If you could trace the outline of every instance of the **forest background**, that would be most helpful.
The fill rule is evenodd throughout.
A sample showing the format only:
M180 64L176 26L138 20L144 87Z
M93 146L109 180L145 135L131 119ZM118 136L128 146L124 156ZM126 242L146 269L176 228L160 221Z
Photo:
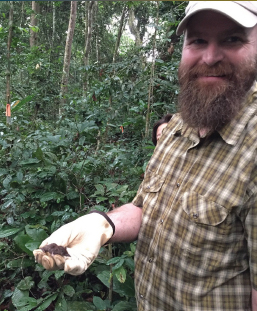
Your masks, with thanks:
M53 310L60 311L107 310L120 311L137 310L133 278L134 266L133 260L136 243L110 245L102 248L99 256L84 274L76 277L65 274L61 271L47 271L34 262L32 252L45 238L62 225L94 209L108 211L132 200L143 177L145 167L154 149L151 139L152 125L165 114L175 112L178 91L177 70L181 53L181 39L175 35L176 27L183 16L186 2L176 1L0 1L0 8L0 105L0 200L0 310Z

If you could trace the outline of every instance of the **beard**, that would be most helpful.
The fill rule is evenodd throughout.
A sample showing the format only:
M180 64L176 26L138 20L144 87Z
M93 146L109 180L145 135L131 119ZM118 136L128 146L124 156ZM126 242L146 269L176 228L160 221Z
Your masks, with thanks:
M251 87L257 75L257 58L248 60L236 66L228 63L220 63L211 67L205 64L196 66L189 70L186 65L180 64L178 73L180 88L180 92L178 99L179 111L184 122L191 127L200 129L207 128L211 131L218 130L231 121L238 113L241 109L244 103L244 99L248 91ZM226 76L220 81L209 82L199 81L198 77L209 76Z

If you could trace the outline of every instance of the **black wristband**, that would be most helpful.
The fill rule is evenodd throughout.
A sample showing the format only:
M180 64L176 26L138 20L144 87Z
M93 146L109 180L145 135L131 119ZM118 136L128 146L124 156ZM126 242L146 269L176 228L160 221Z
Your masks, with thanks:
M112 227L113 231L113 236L115 232L115 226L111 219L108 217L106 213L96 210L92 210L94 211L91 211L87 214L93 213L97 213L103 216L109 223Z

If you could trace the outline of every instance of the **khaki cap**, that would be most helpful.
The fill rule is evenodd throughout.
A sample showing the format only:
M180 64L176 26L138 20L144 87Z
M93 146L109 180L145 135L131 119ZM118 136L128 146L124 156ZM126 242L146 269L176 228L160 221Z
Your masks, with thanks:
M176 30L177 35L181 35L185 30L188 22L191 17L198 12L208 10L214 11L223 14L237 23L246 28L254 27L257 23L257 1L190 1L185 11L186 15L185 16L178 26L177 31Z

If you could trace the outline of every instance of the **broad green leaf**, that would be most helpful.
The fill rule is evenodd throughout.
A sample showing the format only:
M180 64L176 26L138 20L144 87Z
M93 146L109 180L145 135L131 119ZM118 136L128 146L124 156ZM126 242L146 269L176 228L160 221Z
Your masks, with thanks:
M124 263L124 259L121 259L121 260L117 262L115 266L114 265L113 270L119 269L123 264Z
M11 107L11 111L14 112L20 109L23 105L27 103L33 99L34 95L29 95L31 96L28 96L25 98L21 100L13 107Z
M64 294L70 297L72 297L75 293L75 291L73 287L69 285L65 285L64 287L63 285L63 290Z
M29 290L34 286L35 282L33 281L31 276L28 276L26 277L22 280L21 280L17 286L18 289L23 291L28 290Z
M33 26L29 25L30 29L34 32L37 33L39 31L39 27L35 26Z
M126 258L125 261L126 264L133 273L135 269L135 267L134 260L131 258Z
M52 136L54 135L49 135L45 138L49 141L55 143L59 143L62 137L60 136L62 135L58 135Z
M0 168L0 176L5 175L9 172L9 170L2 168Z
M34 309L37 305L37 300L35 298L31 297L23 297L22 299L21 297L20 304L24 307L20 308L19 307L19 311L28 311Z
M82 145L84 144L85 140L85 136L81 136L83 137L80 137L79 141L79 145L83 146Z
M34 310L37 311L45 311L46 309L51 303L53 301L57 298L58 294L59 293L55 293L55 294L50 295L45 299L44 300L42 304L36 309Z
M130 248L133 253L135 253L136 249L136 245L134 243L130 243Z
M122 185L124 186L120 186L116 191L119 193L121 193L127 190L128 186L129 185Z
M5 238L14 234L22 230L21 228L13 228L9 229L4 229L6 230L0 229L0 238Z
M96 311L96 309L93 304L90 303L85 301L67 301L68 310L71 311Z
M26 234L21 234L17 235L14 239L15 243L25 252L31 256L33 256L33 253L24 245L29 242L33 242L31 238Z
M9 185L12 179L13 178L9 175L3 180L3 184L4 188L9 188Z
M29 292L27 291L22 291L20 290L16 287L13 294L12 298L12 302L15 307L18 308L23 306L27 303L25 301L25 304L22 300L22 299L30 297L29 296Z
M57 270L57 272L56 270L54 274L56 279L57 280L62 277L65 273L65 271L63 270Z
M33 157L38 159L39 160L43 160L43 153L42 149L38 147L36 151L33 153Z
M33 252L35 249L38 249L42 241L37 241L39 242L29 242L25 244L25 247L31 251Z
M29 291L27 290L24 291L19 289L18 287L20 283L19 283L17 287L15 289L12 298L12 302L15 307L19 310L23 310L23 311L27 310L31 310L31 309L36 307L37 305L37 301L35 298L29 297Z
M106 185L106 190L109 191L116 188L118 185L117 183L104 183L105 187Z
M43 202L44 202L57 199L58 197L58 193L54 192L46 192L48 193L44 193L40 198L40 201Z
M108 265L113 264L115 264L121 261L123 259L120 257L113 257L115 258L110 258L112 259L108 260L106 264ZM124 263L124 260L123 261Z
M104 201L108 199L105 197L98 197L97 196L96 201L98 205L99 203Z
M23 174L20 170L20 172L17 172L17 179L20 181L24 180L23 179Z
M54 161L57 161L58 158L57 157L54 153L49 152L45 152L45 156L46 156L50 159Z
M40 159L33 158L31 158L27 160L20 161L20 165L25 165L36 164L42 161L38 160Z
M69 311L67 304L67 303L66 299L65 299L63 294L59 295L57 300L55 304L55 310L53 311Z
M93 302L96 307L98 311L106 310L106 305L105 301L103 301L100 297L96 296L93 297Z
M126 280L126 270L121 266L117 269L113 270L113 274L116 276L119 281L119 282L124 283Z
M135 254L130 251L125 251L124 250L123 255L125 255L129 257L133 256Z
M79 196L78 192L73 191L69 191L71 192L67 193L67 195L66 195L68 200L72 200L78 198Z
M137 311L137 307L136 302L132 303L134 302L121 301L117 303L112 310L113 311Z
M32 226L28 225L26 225L25 228L25 230L29 237L34 241L38 241L40 242L47 238L48 236L44 229L40 228L33 228Z
M8 261L7 266L9 269L20 268L25 268L30 267L34 265L34 260L29 259L25 258L20 258L22 259L17 259Z
M119 282L117 278L113 278L113 290L119 294L123 296L134 297L135 295L134 282L132 278L128 275L127 275L124 283ZM110 286L109 279L110 281L110 274L109 270L105 270L98 273L97 274L97 278L99 278L103 284L109 288Z
M94 194L100 194L102 197L104 195L105 191L104 187L102 186L104 185L98 184L96 185L95 186L97 190Z
M37 302L38 302L36 299L31 297L31 299L29 296L28 302L29 303L25 306L19 309L19 311L29 311L35 308L38 304Z

